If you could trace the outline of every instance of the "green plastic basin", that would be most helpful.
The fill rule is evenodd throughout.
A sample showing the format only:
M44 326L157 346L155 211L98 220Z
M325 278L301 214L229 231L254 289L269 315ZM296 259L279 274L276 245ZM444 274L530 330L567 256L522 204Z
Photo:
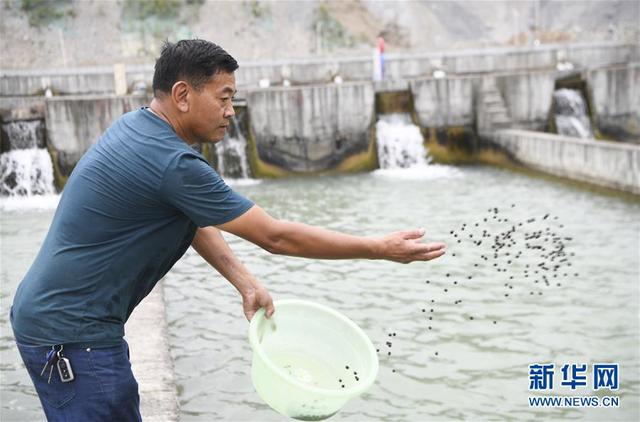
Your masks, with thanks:
M252 318L249 329L249 339L253 351L252 368L252 378L253 384L260 397L272 408L283 415L300 420L323 420L333 415L341 409L347 401L363 393L375 382L379 366L377 354L373 345L365 333L350 319L326 306L302 300L290 299L275 302L276 311L270 319L266 319L264 309L259 310Z

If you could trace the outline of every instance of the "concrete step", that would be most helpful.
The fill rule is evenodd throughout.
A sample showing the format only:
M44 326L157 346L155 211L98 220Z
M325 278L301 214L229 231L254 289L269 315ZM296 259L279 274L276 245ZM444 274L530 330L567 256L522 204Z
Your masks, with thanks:
M490 113L495 112L507 112L507 109L503 102L498 103L497 102L493 103L483 104L483 107L485 111Z
M511 123L495 123L497 124L492 124L491 127L492 130L495 131L503 129L511 129L513 128L513 124Z
M499 112L494 112L488 113L488 119L493 122L493 121L500 120L504 121L508 120L509 121L511 120L506 111L497 111Z
M501 125L510 125L512 124L512 120L510 118L506 117L499 117L493 118L493 116L490 120L492 126Z
M126 324L126 339L130 346L132 370L139 385L140 409L144 421L177 421L179 417L179 410L173 364L169 347L169 339L164 298L163 282L160 282L140 305L135 310Z
M486 107L492 107L497 106L504 105L504 101L501 100L503 99L483 99L482 101L482 105L484 105Z
M494 87L482 88L481 87L481 92L486 93L500 93L499 89L497 87L493 86Z
M482 100L488 102L502 102L504 101L500 93L496 91L497 92L482 92L481 95Z
M487 80L483 80L481 84L481 88L483 91L486 90L497 90L497 88L496 81L492 79L485 79Z

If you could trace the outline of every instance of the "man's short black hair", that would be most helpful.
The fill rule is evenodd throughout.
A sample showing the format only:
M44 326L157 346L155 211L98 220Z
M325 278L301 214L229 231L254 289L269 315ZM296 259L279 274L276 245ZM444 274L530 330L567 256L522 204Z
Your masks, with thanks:
M235 59L219 46L209 41L198 39L191 39L187 40L181 40L175 43L165 42L160 55L156 62L153 80L153 86L154 96L159 92L170 93L173 86L178 80L185 80L197 90L201 89L206 82L214 75L222 71L229 73L233 72L239 67Z

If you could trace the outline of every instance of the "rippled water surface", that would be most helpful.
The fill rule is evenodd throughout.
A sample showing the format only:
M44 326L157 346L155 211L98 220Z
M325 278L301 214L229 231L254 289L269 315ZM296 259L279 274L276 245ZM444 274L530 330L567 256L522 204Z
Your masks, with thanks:
M225 235L238 257L269 289L274 299L301 298L316 301L342 312L362 327L380 350L380 370L377 382L364 396L352 400L331 420L408 420L513 419L638 420L640 397L639 278L640 204L561 183L485 167L435 168L421 176L383 173L273 181L235 187L277 218L298 221L359 235L374 236L397 230L426 227L428 239L447 242L447 255L437 261L405 265L379 261L326 261L274 256L241 239ZM240 299L234 288L190 249L164 280L171 344L183 420L284 420L264 404L252 388L250 375L251 353ZM17 282L29 265L53 215L49 212L8 210L2 215L2 352L2 420L41 418L26 372L20 368L8 328L7 311ZM559 366L565 363L620 363L619 409L535 409L528 407L529 363L556 363L555 389L548 395L594 395L590 387L562 388ZM562 239L567 260L554 279L548 271L548 287L534 270L553 244L537 240L547 251L525 248L524 234L547 229ZM493 236L515 226L515 246L501 249L498 260L493 258L492 238L481 238L484 229ZM390 349L385 343L391 331L396 333ZM471 242L483 239L481 246Z

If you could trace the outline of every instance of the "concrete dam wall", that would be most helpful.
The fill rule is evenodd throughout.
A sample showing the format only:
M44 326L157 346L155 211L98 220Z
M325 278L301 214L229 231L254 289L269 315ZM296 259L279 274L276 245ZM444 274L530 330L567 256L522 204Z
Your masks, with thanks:
M512 72L555 68L559 62L570 62L577 68L589 68L640 61L640 47L632 44L609 43L550 45L535 47L499 48L466 51L401 54L388 54L385 58L385 77L392 80L417 78L429 76L436 70L441 70L449 74L478 74L494 72ZM371 56L341 59L312 59L246 62L241 62L237 74L237 84L242 89L257 87L260 79L268 79L272 85L281 85L285 79L296 85L330 82L338 74L346 81L370 81L373 73L373 64ZM40 95L48 88L61 95L113 93L115 88L114 67L102 66L89 68L26 70L0 70L0 96L19 96ZM130 89L138 82L144 82L150 88L153 74L153 65L126 66L126 80Z
M63 183L83 154L97 141L100 136L118 117L127 112L149 103L150 98L145 96L132 96L120 97L113 95L109 96L77 96L54 98L47 99L45 103L45 119L47 131L47 143L53 159L54 168L60 186Z
M320 172L330 170L369 169L377 167L373 142L373 128L377 111L375 107L376 86L370 82L365 82L247 90L246 109L249 116L243 128L250 141L248 154L252 156L252 170L257 176ZM67 174L77 160L112 122L123 113L148 103L150 98L143 96L71 96L46 99L45 116L50 148L57 152L57 163L63 174ZM403 85L411 93L417 122L421 128L467 127L472 131L482 106L476 100L488 75L414 79ZM506 105L512 128L531 129L544 129L548 118L555 81L567 72L552 70L492 75ZM593 69L582 72L592 93L592 99L599 124L617 124L621 121L638 119L639 101L637 93L640 64ZM277 170L275 174L261 171L261 163Z
M410 113L424 134L452 130L461 131L479 146L478 139L490 139L497 129L546 130L550 117L553 94L559 80L571 76L583 82L594 126L610 133L623 129L640 139L640 61L617 64L609 63L634 58L637 50L628 46L580 47L576 51L547 48L536 51L524 49L482 55L457 53L446 57L449 69L471 70L461 64L475 62L473 69L494 68L498 66L519 68L533 61L534 70L501 71L469 73L449 73L400 79L389 79L375 83L370 81L298 85L266 88L246 87L235 104L238 116L234 131L246 140L246 153L250 168L249 174L258 177L278 177L293 174L311 174L330 171L362 171L378 168L375 138L375 124L378 114L391 112L379 100L383 94L404 98L400 112ZM61 188L77 161L111 123L126 111L148 104L150 95L93 94L46 97L0 96L2 122L41 119L46 127L46 143L53 159L57 186ZM398 57L389 64L389 73L419 74L415 63L425 60L441 69L444 65L443 57L415 55L411 57ZM293 80L296 70L307 69L310 80L326 70L321 63L291 61L271 66L270 71L290 67L285 73ZM573 70L559 70L556 64L570 58L609 64ZM203 153L218 169L217 148L202 146ZM138 78L145 77L145 68L128 70ZM398 60L405 60L407 65L396 67ZM104 89L113 89L105 78ZM414 68L407 63L415 59ZM342 64L358 63L355 59ZM248 69L258 72L258 67Z
M563 177L583 181L602 186L640 194L640 145L602 141L588 140L530 131L510 130L499 130L494 135L492 140L510 153L514 158L532 168Z
M260 159L266 162L288 170L299 172L314 172L326 170L337 166L350 156L368 151L370 140L370 132L374 119L374 91L372 83L348 83L350 84L308 86L297 88L277 88L268 90L248 92L247 101L257 152Z
M547 121L555 85L555 81L569 74L578 74L586 81L589 88L598 122L605 125L627 119L640 119L640 63L633 63L625 65L610 66L573 72L554 70L508 73L499 73L488 75L455 76L438 79L431 77L412 80L409 85L414 96L415 108L421 127L471 125L475 122L476 109L474 102L485 78L492 78L504 100L508 113L514 127L543 130Z
M376 165L371 136L374 119L374 91L371 83L352 83L337 85L323 85L292 88L278 88L248 92L246 106L237 107L237 114L240 119L238 130L244 132L250 141L247 147L253 174L260 176L281 176L291 173L313 173L337 168L347 170L375 169ZM44 99L44 112L42 117L46 123L47 145L52 156L58 189L62 187L78 160L99 138L112 122L125 113L148 104L152 98L146 96L70 96ZM205 155L215 164L215 158L205 149Z

